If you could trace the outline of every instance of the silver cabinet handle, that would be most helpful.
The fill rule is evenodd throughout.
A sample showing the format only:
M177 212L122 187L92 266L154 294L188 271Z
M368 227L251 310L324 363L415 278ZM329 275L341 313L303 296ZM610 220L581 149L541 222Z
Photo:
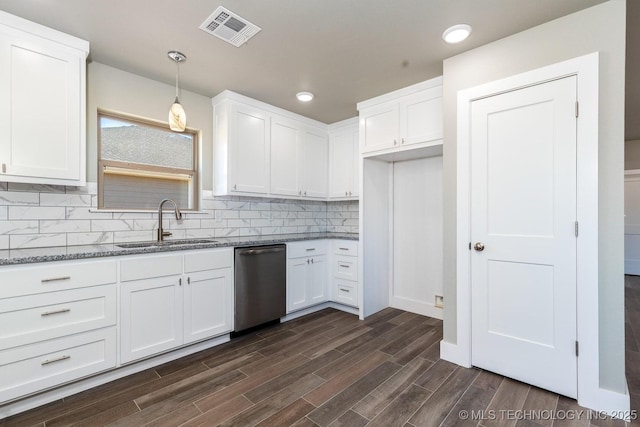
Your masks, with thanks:
M397 145L397 140L395 139L394 138L393 143L394 146Z
M307 191L304 191L304 196L307 196Z
M349 196L353 195L352 194L352 192L349 192Z
M343 264L339 264L340 267L345 268L350 268L350 266L348 265Z
M403 144L405 143L405 139L403 137L401 140L402 145Z
M302 195L302 190L300 190L299 193L299 195Z
M41 313L42 318L43 317L58 314L70 312L72 310L69 308L65 308L63 309L51 311L48 311Z
M233 189L236 190L237 190L237 184L234 184Z
M346 251L348 251L348 248L343 247L339 247L339 250Z
M307 252L311 251L315 251L316 248L307 248L306 250Z
M190 286L191 282L190 277L191 276L187 277L187 282Z
M69 355L63 355L59 357L54 359L47 359L42 362L41 363L42 366L69 359L72 357Z
M474 246L474 250L478 251L479 252L483 251L485 248L484 244L480 242L476 242Z
M179 286L182 286L182 278L179 278Z
M69 276L62 276L64 277L59 277L43 279L42 278L41 283L46 283L60 281L64 281L69 280L72 278Z
M314 263L314 259L312 257L311 261L312 265Z
M348 192L346 190L345 192L345 196L348 196Z
M306 261L308 265L310 263L310 259L308 259Z
M340 291L349 293L351 291L349 290L344 288L340 288Z

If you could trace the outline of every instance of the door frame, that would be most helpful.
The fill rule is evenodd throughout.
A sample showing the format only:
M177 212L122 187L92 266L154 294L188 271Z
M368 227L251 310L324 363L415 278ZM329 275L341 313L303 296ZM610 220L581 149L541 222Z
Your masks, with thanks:
M598 165L599 53L597 52L464 90L458 92L457 107L457 221L456 254L457 290L456 294L457 346L444 342L442 347L443 357L467 367L471 367L471 252L468 247L471 237L470 172L471 103L476 100L573 75L577 76L577 94L579 102L579 118L577 125L577 217L579 224L579 236L577 240L577 291L576 311L577 339L580 344L580 355L577 362L578 400L581 405L602 410L614 410L625 406L617 393L603 393L599 386L598 253Z

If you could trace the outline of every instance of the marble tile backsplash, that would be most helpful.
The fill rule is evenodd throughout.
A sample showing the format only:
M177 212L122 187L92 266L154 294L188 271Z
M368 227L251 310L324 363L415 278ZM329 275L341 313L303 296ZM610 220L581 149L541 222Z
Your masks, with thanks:
M158 220L156 212L97 212L97 185L91 182L85 187L73 187L9 183L0 182L0 250L58 246L66 246L151 240L155 238ZM175 221L167 211L164 217L164 228L172 232L172 237L177 239L268 235L310 232L358 232L358 201L341 201L331 202L245 197L214 197L210 191L204 191L202 197L202 205L199 212L185 213L181 221Z

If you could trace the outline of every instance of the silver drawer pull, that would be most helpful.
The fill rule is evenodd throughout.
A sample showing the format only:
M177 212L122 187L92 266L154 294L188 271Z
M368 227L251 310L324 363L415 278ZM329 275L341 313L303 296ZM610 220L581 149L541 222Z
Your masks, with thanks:
M350 268L350 267L349 265L339 264L340 267L345 268Z
M342 288L340 288L340 291L349 293L350 291L350 290Z
M346 251L350 250L349 249L344 247L340 247L339 250Z
M42 278L41 283L45 283L59 281L64 281L69 280L72 278L69 276L64 276L62 277L51 278L43 279Z
M41 315L42 317L47 316L64 313L69 312L72 310L68 308L65 308L63 309L53 311L49 311L41 313Z
M43 366L57 362L69 359L72 357L68 355L63 355L59 357L54 359L49 359L45 360L40 364Z
M306 251L314 251L317 249L313 248L307 248Z

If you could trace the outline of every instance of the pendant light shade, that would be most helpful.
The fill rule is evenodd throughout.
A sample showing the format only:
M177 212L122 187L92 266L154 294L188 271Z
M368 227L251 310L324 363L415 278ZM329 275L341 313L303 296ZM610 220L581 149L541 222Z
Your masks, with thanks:
M176 95L174 103L171 105L168 117L169 126L172 131L181 132L185 131L186 127L186 114L182 106L179 101L179 63L186 61L186 56L180 52L174 51L170 51L168 54L169 58L176 62Z

